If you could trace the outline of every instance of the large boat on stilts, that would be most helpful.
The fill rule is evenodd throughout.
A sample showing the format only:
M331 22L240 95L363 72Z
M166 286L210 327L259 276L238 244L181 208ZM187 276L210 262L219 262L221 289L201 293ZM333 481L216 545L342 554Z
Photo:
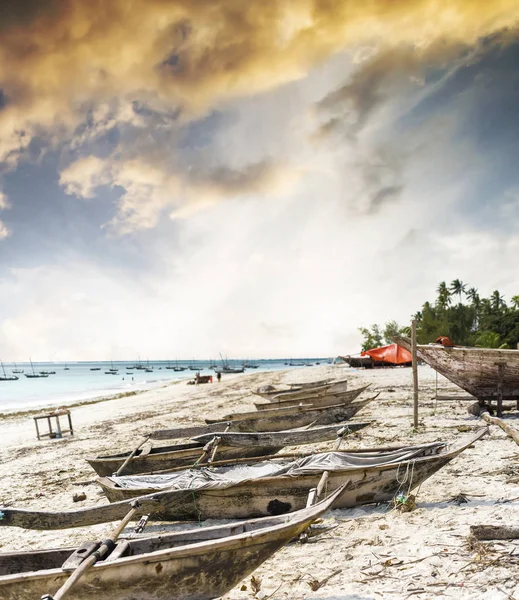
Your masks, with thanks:
M459 346L450 346L437 343L433 344L417 344L417 356L452 382L477 398L480 403L492 400L516 400L519 406L519 350L482 348ZM396 335L394 339L397 344L410 351L412 346L410 338Z

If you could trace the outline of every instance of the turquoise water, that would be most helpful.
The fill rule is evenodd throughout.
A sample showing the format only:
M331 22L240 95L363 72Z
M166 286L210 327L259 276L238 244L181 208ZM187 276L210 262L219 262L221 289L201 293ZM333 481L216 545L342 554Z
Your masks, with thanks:
M153 372L148 372L134 368L135 362L113 362L113 367L119 370L116 375L105 374L111 367L111 362L53 363L33 363L35 372L52 371L57 372L45 378L26 378L25 373L32 373L31 365L27 363L17 363L17 369L23 369L24 373L17 374L18 381L0 381L0 413L71 404L82 401L132 391L137 391L159 387L169 381L187 380L193 378L197 370L203 375L215 375L213 370L209 369L210 361L206 360L194 361L150 361L149 365ZM290 359L255 361L256 369L246 368L245 373L291 369L297 370L306 367L290 365ZM317 362L325 365L328 359L314 359L297 359L292 363L313 365ZM167 368L167 366L191 366L195 369L178 372ZM11 376L14 365L4 363L6 374ZM241 367L241 361L229 361L230 366ZM92 371L93 367L101 370Z

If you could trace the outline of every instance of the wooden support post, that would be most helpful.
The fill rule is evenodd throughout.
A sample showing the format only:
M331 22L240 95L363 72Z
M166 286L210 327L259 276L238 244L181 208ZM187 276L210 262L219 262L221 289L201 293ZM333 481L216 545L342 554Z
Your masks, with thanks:
M35 418L34 420L36 428L37 434L37 439L40 440L40 435L38 425L38 420Z
M504 371L505 365L502 363L495 363L498 367L498 372L497 395L497 416L501 419L503 412L503 387Z
M413 424L414 428L418 428L418 383L417 360L417 346L416 321L414 318L412 321L412 363L413 385Z

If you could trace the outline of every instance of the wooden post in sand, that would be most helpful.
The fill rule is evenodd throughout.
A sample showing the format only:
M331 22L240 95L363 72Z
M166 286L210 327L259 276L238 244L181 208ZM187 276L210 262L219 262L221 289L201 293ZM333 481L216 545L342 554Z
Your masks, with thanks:
M504 363L495 363L498 368L497 396L497 417L501 418L503 411L503 387L504 371L505 367Z
M413 385L413 424L414 428L418 428L418 383L417 360L417 347L416 320L413 318L412 323L411 333L412 333L411 339L412 343L412 363Z

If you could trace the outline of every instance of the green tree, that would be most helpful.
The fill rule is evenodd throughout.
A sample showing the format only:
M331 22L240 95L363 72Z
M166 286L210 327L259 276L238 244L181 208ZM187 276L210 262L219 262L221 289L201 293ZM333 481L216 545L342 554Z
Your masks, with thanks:
M503 298L500 294L498 290L496 290L492 293L491 298L491 302L493 310L498 311L506 307L506 305Z
M514 309L519 310L519 295L516 295L511 298L512 307L513 305Z
M436 306L444 311L450 303L450 295L449 290L445 282L441 282L437 289L438 296L436 302Z
M500 334L490 331L485 331L487 332L480 333L476 339L475 345L478 347L491 348L503 348L507 347L507 343L503 344L499 335Z
M362 345L362 351L382 346L383 344L383 340L382 333L379 326L375 324L369 329L363 327L359 328L359 331L364 338Z
M460 279L456 279L451 282L451 285L449 289L451 295L458 294L459 299L459 303L461 306L461 295L465 292L466 284L464 284Z
M468 289L466 293L467 298L471 301L471 304L477 309L479 308L480 302L480 298L478 292L476 288L473 287Z
M384 342L389 345L393 343L393 337L398 334L402 333L402 327L398 325L397 321L391 320L386 323L383 330L383 334Z

